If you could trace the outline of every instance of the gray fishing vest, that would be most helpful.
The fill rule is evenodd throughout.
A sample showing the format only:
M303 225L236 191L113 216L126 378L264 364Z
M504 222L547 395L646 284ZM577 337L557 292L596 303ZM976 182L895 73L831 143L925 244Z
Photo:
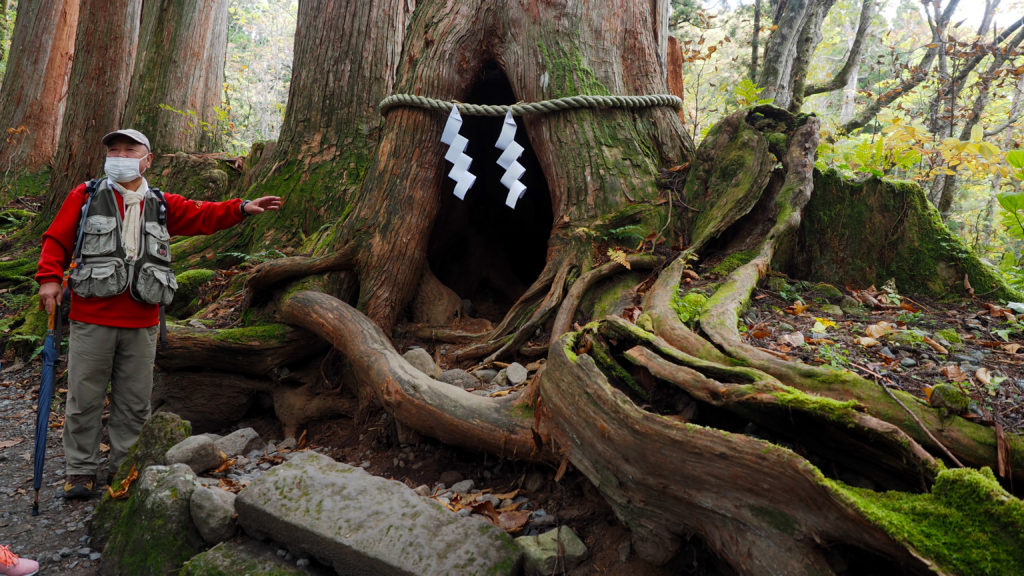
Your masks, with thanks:
M166 305L170 303L178 286L174 272L171 268L170 237L166 225L166 204L158 189L147 190L143 203L143 225L140 230L139 253L135 259L129 260L126 256L121 237L122 218L114 192L103 177L93 189L87 190L87 202L83 207L83 215L80 225L80 239L76 244L69 280L72 290L81 297L100 298L116 296L128 289L134 299L149 304Z

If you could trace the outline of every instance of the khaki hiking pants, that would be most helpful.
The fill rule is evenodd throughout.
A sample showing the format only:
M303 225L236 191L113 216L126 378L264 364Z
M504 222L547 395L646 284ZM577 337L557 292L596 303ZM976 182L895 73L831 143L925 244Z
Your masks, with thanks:
M99 467L102 430L102 416L108 383L112 389L108 429L111 445L107 472L115 473L150 414L150 403L158 328L117 328L72 321L68 355L68 391L63 438L67 475L96 475Z

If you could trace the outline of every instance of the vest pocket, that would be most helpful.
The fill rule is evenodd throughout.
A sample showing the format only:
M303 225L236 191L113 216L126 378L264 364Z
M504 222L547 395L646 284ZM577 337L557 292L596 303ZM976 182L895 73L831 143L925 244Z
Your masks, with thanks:
M171 258L169 242L170 236L165 227L161 226L159 222L145 222L145 237L146 249L151 256L165 262L170 262Z
M72 290L81 297L89 298L93 297L102 298L115 296L123 292L127 283L127 272L123 262L117 258L88 264L74 268L71 272L69 279Z
M144 303L169 305L173 299L174 293L178 286L174 272L169 268L152 263L145 263L138 269L135 285L136 296Z
M83 256L111 255L116 251L117 235L115 231L117 225L116 217L102 215L90 215L86 219L83 231L81 252Z

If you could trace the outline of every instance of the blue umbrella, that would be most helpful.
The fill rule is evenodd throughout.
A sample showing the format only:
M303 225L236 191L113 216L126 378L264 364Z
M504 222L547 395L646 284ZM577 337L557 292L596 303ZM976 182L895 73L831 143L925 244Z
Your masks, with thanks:
M50 405L54 393L55 365L59 353L60 339L60 323L58 318L56 331L54 330L55 314L51 312L48 317L48 323L47 332L42 351L43 366L38 400L34 452L34 473L33 484L35 495L32 511L33 517L39 514L39 491L41 486L45 454L47 433L49 425Z

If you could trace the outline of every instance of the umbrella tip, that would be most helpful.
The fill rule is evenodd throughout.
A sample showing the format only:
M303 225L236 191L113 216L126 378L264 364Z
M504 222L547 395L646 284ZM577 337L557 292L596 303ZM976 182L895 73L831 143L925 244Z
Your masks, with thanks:
M33 516L38 516L39 514L39 507L38 503L33 503L31 514Z

